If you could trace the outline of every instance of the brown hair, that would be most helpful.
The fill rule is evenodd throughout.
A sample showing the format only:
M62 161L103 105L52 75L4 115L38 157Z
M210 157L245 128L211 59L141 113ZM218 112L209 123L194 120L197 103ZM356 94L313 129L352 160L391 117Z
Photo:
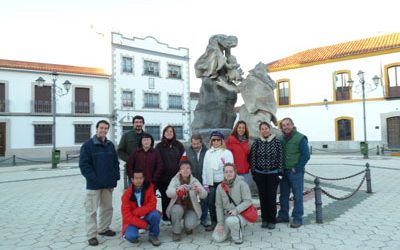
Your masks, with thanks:
M248 139L249 137L249 132L248 127L246 122L242 120L239 120L235 125L232 131L231 135L232 135L236 138L240 137L239 136L237 131L238 127L240 124L244 124L245 126L245 135Z
M173 126L171 125L167 125L163 130L162 135L162 139L166 139L165 137L165 133L167 129L171 128L173 132L173 136L172 141L175 141L176 139L176 132Z

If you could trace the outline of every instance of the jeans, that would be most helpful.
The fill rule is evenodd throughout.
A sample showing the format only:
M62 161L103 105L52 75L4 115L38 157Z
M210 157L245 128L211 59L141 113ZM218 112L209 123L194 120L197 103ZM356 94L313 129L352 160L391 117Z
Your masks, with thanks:
M285 169L284 172L283 177L280 183L280 208L279 212L278 217L285 219L289 219L289 200L290 192L292 192L294 200L293 205L293 209L292 213L293 223L302 224L302 218L304 213L303 202L304 178L304 171L294 173L290 170Z
M157 237L159 235L160 231L160 226L159 228L160 220L160 214L157 210L153 210L143 218L145 219L143 220L147 221L150 226L149 231L149 236L153 236ZM129 241L133 241L140 237L139 236L138 228L132 225L129 225L126 230L125 233L125 239Z
M216 208L215 204L216 198L216 190L218 186L221 183L214 183L214 185L213 186L209 186L210 190L210 193L208 194L209 202L209 207L211 222L216 224L217 222Z
M206 225L208 220L208 211L209 207L208 203L209 203L208 195L207 193L207 197L203 199L200 199L201 211L202 209L202 214L200 218L200 221L204 224Z

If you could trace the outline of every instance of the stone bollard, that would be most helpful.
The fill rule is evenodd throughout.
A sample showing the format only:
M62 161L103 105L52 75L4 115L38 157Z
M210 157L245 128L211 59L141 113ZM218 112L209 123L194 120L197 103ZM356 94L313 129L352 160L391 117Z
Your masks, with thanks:
M317 176L314 181L315 185L314 189L315 197L316 215L316 223L323 223L322 206L322 192L320 184L320 180Z
M380 155L380 148L378 144L377 147L377 153L375 154Z
M365 177L366 177L367 193L372 193L371 175L370 170L370 164L368 163L366 163Z
M312 155L312 149L313 149L311 144L310 147L310 155Z

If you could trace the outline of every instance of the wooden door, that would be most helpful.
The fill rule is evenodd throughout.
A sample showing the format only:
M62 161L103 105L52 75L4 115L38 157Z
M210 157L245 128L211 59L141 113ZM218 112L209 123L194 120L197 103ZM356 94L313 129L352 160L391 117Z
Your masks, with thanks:
M397 117L392 117L387 119L387 129L388 143L388 147L391 148L400 148L400 116L395 116Z

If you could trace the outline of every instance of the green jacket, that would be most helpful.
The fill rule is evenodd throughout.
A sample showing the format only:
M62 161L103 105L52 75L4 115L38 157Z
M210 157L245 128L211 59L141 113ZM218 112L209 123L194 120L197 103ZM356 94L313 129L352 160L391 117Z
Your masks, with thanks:
M289 139L287 139L282 135L278 137L282 144L284 152L284 168L287 169L296 168L296 166L299 162L301 156L301 152L300 143L301 141L305 136L297 131L294 127L291 135Z
M118 146L117 151L119 158L124 161L127 162L129 157L133 150L138 149L140 146L140 141L144 132L143 130L142 133L138 134L133 128L132 130L125 133L123 135Z

